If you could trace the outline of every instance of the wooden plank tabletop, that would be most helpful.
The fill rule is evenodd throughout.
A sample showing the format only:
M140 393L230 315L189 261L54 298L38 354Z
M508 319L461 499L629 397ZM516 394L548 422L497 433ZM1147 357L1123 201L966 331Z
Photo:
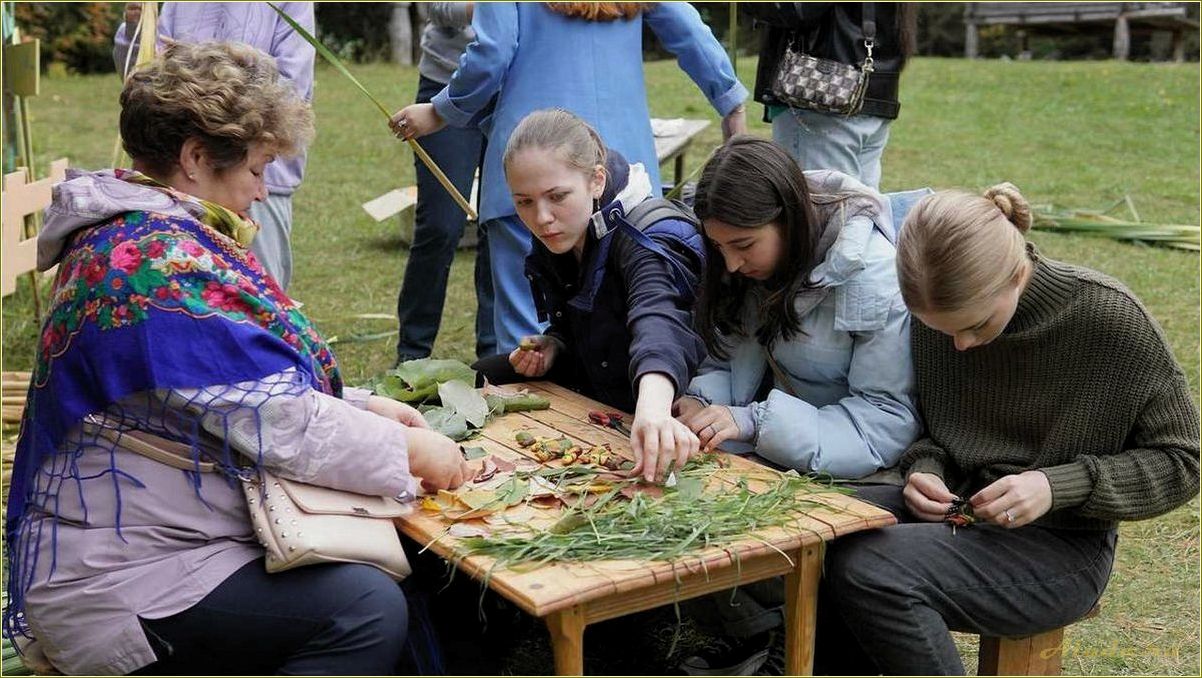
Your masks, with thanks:
M783 553L852 532L891 524L895 521L890 513L845 495L832 492L807 496L828 508L807 510L805 517L788 526L764 530L749 538L721 547L699 551L673 562L608 560L583 563L555 563L532 569L495 567L495 559L483 556L465 557L461 541L446 532L453 523L435 511L419 510L396 520L399 528L408 536L448 560L476 579L488 579L490 587L530 614L541 617L590 601L595 605L603 599L676 581L677 589L690 578L708 578L716 572L738 565L750 582L756 578L748 567L764 566L765 556L774 561L770 566L777 569L788 561ZM522 429L535 436L568 437L585 447L608 442L615 452L627 458L632 458L628 439L619 432L588 423L587 412L593 409L611 409L552 383L536 382L524 386L552 401L549 410L507 414L487 424L480 437L464 444L481 447L500 457L531 464L525 450L515 444L514 433ZM750 479L752 489L774 476L774 472L737 456L727 455L731 467L716 475L712 483L736 482L739 475ZM537 509L521 504L505 512L516 522L551 525L563 509ZM671 594L662 603L672 602ZM706 491L716 491L713 483Z

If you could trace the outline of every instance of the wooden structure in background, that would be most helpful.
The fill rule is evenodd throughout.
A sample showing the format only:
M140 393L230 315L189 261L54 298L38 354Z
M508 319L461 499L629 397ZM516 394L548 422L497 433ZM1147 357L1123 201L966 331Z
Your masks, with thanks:
M966 34L965 57L974 59L978 54L978 32L980 27L992 25L1019 26L1022 32L1023 52L1027 51L1027 40L1030 34L1067 35L1113 32L1113 57L1125 61L1130 55L1130 38L1133 33L1148 33L1159 30L1172 32L1172 59L1178 62L1184 61L1184 37L1187 30L1198 31L1198 21L1188 18L1187 7L1190 3L1179 2L966 2L965 15Z
M0 294L6 296L15 291L16 281L20 275L36 270L36 233L27 238L25 231L26 216L40 214L51 203L51 189L53 185L64 180L68 162L65 158L52 162L49 176L31 183L27 182L27 172L24 167L4 176L2 219L2 274L0 278Z

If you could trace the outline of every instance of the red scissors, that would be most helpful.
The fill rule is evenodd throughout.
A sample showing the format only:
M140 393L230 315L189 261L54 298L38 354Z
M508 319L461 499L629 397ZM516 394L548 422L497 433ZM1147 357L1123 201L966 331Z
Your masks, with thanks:
M622 433L627 436L631 436L631 431L623 423L623 414L616 412L604 412L597 410L589 412L588 417L591 422L598 425L612 428Z

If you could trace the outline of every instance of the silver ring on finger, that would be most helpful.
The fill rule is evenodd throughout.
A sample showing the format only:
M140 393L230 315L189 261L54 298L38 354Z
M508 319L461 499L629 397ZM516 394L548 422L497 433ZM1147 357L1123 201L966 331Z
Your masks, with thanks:
M1008 523L1013 523L1016 519L1012 509L1006 509L1004 512Z

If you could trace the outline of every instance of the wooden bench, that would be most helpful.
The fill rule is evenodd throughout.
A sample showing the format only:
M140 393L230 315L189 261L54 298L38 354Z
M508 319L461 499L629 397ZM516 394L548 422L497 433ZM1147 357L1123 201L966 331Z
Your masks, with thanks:
M1198 31L1198 22L1188 17L1187 6L1191 3L1179 2L980 2L966 4L964 19L966 28L965 57L976 58L978 51L978 27L993 25L1018 26L1023 52L1028 52L1028 38L1030 34L1056 35L1071 35L1113 32L1113 54L1115 59L1124 60L1130 56L1130 34L1149 33L1159 30L1171 32L1172 38L1172 59L1177 62L1184 61L1185 31Z
M710 121L701 119L662 119L655 118L651 120L657 159L661 165L670 161L674 163L674 176L673 185L679 185L684 179L684 166L685 156L696 136L709 126Z
M1062 667L1063 639L1066 626L1036 635L1015 638L981 636L979 646L977 675L986 676L1012 675L1033 676L1060 676ZM1078 621L1095 617L1100 613L1100 605L1096 605Z

